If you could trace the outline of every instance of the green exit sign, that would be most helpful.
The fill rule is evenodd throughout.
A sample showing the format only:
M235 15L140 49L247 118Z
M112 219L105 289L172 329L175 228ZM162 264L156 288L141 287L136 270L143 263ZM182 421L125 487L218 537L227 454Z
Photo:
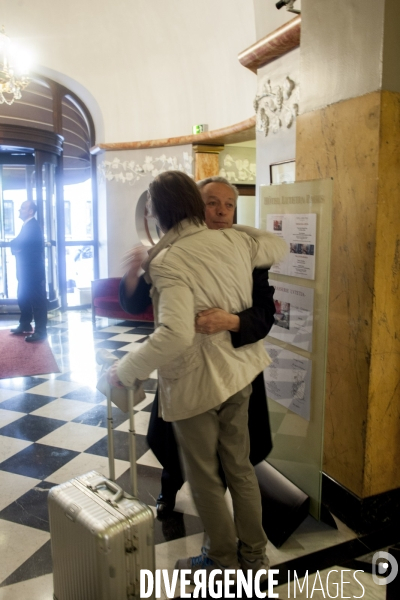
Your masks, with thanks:
M207 131L208 127L208 126L204 124L199 124L201 125L194 125L192 128L192 133L195 134L199 134L204 132Z

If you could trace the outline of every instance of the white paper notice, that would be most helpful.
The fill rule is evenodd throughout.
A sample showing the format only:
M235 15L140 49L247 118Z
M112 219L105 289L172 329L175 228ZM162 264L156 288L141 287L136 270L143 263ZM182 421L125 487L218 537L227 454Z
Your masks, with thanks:
M314 289L288 284L270 279L270 284L275 287L274 297L276 312L275 317L275 323L272 328L269 335L283 341L310 352L312 351L313 317Z
M264 370L264 377L267 396L309 421L310 417L311 372L312 368L312 362L308 359L264 341L265 347L273 362Z
M284 238L288 245L290 250L289 256L283 261L270 269L270 273L277 273L314 280L315 278L315 256L316 234L316 214L312 213L302 214L267 214L267 231L273 232L280 237Z

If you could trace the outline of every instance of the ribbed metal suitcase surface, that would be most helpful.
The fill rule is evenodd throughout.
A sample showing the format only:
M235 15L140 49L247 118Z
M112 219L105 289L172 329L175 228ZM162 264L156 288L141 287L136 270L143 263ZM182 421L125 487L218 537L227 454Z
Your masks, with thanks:
M154 572L155 565L154 548L154 518L151 509L143 503L122 491L118 486L97 472L93 471L52 488L49 493L49 511L53 564L54 600L135 600L140 598L140 569L148 569Z

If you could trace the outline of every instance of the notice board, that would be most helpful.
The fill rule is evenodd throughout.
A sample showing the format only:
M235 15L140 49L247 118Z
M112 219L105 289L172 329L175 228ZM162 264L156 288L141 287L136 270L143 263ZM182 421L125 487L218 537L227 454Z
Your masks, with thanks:
M320 518L327 347L330 255L331 249L332 205L333 183L332 179L325 179L260 187L259 220L261 229L268 230L285 239L289 248L288 256L278 265L273 266L270 271L270 282L275 288L274 298L276 310L275 323L265 341L265 346L272 359L272 363L264 373L270 416L273 441L273 449L268 458L268 462L310 496L310 512L316 519Z

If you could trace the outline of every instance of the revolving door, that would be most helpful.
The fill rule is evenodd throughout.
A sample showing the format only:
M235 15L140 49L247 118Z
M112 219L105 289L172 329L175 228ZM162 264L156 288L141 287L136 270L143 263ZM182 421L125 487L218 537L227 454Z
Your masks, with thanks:
M49 311L60 306L58 283L59 279L58 269L59 257L57 219L57 193L56 176L62 138L53 134L56 142L53 153L48 147L34 147L10 145L2 140L0 131L0 313L17 312L17 287L15 257L11 255L10 241L19 233L23 222L19 220L18 211L22 203L27 200L33 200L37 205L36 217L44 232L45 246L45 262L48 305Z

